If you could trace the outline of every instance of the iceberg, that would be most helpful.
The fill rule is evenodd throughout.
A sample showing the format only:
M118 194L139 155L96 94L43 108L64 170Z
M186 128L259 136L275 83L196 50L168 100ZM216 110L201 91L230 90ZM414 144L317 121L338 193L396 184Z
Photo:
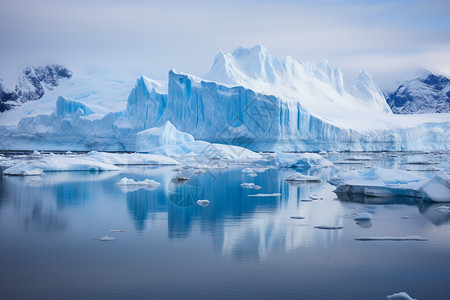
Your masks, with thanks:
M59 150L148 152L170 156L198 155L211 148L216 157L230 159L247 159L257 157L256 153L246 151L343 151L438 150L450 150L450 114L394 115L368 71L362 71L353 87L345 86L342 72L338 69L332 69L327 62L318 65L299 61L289 57L282 59L273 58L264 47L258 45L253 48L238 48L231 54L218 53L210 71L202 78L172 70L168 73L168 81L156 81L143 76L139 76L126 101L121 90L128 86L126 81L78 80L71 87L59 90L64 94L56 94L56 90L38 100L25 103L18 108L4 112L0 121L0 150ZM98 84L99 88L82 88L94 84Z
M68 156L51 155L38 160L28 161L23 161L3 171L5 175L27 176L30 175L41 175L45 172L72 171L115 171L120 170L117 166L88 159Z
M342 194L357 194L369 197L388 197L401 196L418 198L425 201L438 202L450 202L450 176L446 173L442 171L430 178L425 177L410 171L385 169L381 168L373 168L365 172L345 175L338 179L334 178L330 183L337 185L335 192L338 196Z

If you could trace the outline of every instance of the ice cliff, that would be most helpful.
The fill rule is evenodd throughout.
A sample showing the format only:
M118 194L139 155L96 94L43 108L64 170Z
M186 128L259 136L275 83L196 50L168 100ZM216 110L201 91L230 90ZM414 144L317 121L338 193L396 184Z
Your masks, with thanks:
M318 65L297 61L291 58L277 59L272 57L263 46L258 46L249 49L240 47L231 54L219 53L205 79L171 70L167 82L156 81L143 76L137 79L135 86L129 94L125 109L100 113L108 103L80 98L76 100L58 96L54 112L42 114L29 114L17 123L0 126L0 149L26 149L144 151L149 152L162 145L170 146L170 153L187 153L193 149L198 152L201 143L189 139L202 140L218 144L227 144L240 146L254 150L280 151L361 150L417 150L450 149L450 114L393 115L368 71L361 72L354 87L345 87L342 73L337 69L332 69L326 62ZM178 140L191 145L189 149L180 148Z

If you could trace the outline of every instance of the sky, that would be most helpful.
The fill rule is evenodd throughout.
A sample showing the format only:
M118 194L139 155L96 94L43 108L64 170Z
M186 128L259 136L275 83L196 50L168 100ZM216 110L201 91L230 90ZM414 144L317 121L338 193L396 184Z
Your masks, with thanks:
M450 75L450 1L446 0L380 0L317 0L313 1L267 0L195 1L95 0L0 0L0 77L6 82L13 80L25 66L53 63L63 64L75 71L96 68L118 73L143 74L156 79L165 79L170 68L199 76L207 73L218 51L231 52L239 46L251 47L257 44L263 44L273 56L280 57L291 56L298 60L319 63L327 59L331 67L338 67L343 71L346 84L352 84L361 69L371 69L375 80L382 89L392 89L400 82L411 77L420 69L424 68Z

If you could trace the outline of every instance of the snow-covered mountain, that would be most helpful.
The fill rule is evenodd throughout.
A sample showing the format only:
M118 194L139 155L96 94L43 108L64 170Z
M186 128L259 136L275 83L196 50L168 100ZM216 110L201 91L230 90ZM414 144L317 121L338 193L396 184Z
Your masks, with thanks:
M265 48L258 46L248 49L240 47L231 54L219 53L206 79L171 70L167 81L156 81L143 76L138 78L126 101L125 92L129 89L127 81L103 80L95 74L82 80L46 95L42 99L25 103L20 108L5 112L0 120L0 149L61 150L102 150L125 151L152 150L150 139L156 140L148 129L156 127L164 128L168 121L178 130L192 135L196 139L215 143L243 146L253 150L280 151L359 150L417 150L450 149L450 114L395 115L391 113L381 93L367 72L362 72L354 87L345 87L342 74L338 69L334 70L326 64L301 63L290 58L279 59L271 57Z
M386 113L392 113L383 95L373 81L370 73L366 70L361 72L355 85L350 88L345 88L343 75L339 68L332 69L327 61L317 65L313 63L299 61L289 57L279 59L271 56L265 47L258 45L252 48L239 47L232 54L226 54L221 51L217 54L211 69L204 77L209 80L234 86L242 86L257 92L279 97L286 101L299 102L312 113L330 114L335 115L338 110L376 111Z
M42 98L46 92L54 90L60 83L61 79L70 79L72 76L72 72L64 66L58 65L45 65L47 66L35 67L28 67L23 70L19 77L18 83L16 85L14 91L4 88L0 80L0 112L13 108L25 102Z
M387 102L395 114L412 114L435 113L446 113L450 112L450 79L444 75L435 74L427 72L414 79L403 82L394 92L388 93L386 98Z

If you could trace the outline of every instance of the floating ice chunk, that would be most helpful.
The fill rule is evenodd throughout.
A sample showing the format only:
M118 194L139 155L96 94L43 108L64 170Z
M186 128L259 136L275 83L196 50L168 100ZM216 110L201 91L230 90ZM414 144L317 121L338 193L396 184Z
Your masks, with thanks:
M445 206L441 206L439 207L435 210L442 212L450 213L450 207Z
M142 181L135 181L135 180L125 177L115 184L118 186L144 186L150 188L155 188L161 185L160 183L154 180L148 179L146 179Z
M401 293L397 293L390 295L387 296L387 300L416 300L411 297L405 292L399 292Z
M409 165L426 165L439 164L439 162L431 161L427 160L425 161L413 161L404 163L404 164Z
M105 236L101 238L100 237L100 241L113 241L116 239L113 237Z
M253 183L246 183L246 182L239 185L243 188L254 189L258 190L262 188L261 187Z
M186 176L180 173L178 173L172 180L172 182L179 183L184 183L190 179Z
M316 194L312 194L308 196L310 199L315 200L319 200L319 196Z
M343 226L333 226L322 225L318 226L314 226L314 228L318 229L331 230L343 229Z
M362 161L357 161L345 160L343 161L334 161L333 164L341 164L358 165L362 165L365 163Z
M277 153L279 167L293 167L310 168L314 167L318 168L323 167L329 167L333 166L333 163L316 153Z
M208 206L210 203L210 201L208 200L197 200L196 203L198 205L204 207Z
M13 160L9 159L0 159L0 167L4 167L8 168L14 165L15 164Z
M420 187L419 191L423 193L424 195L423 199L427 201L440 202L450 202L450 176L444 172L440 172L434 176Z
M415 236L395 237L385 236L383 237L363 237L355 238L355 240L362 241L426 241L428 240L419 236Z
M296 172L284 178L284 180L289 182L304 183L310 182L315 183L320 183L321 181L321 179L320 178L316 176L312 176L304 175L300 173Z
M340 183L334 192L337 194L362 194L368 196L386 197L387 196L403 196L421 198L426 201L443 202L450 202L450 177L446 172L441 172L434 176L430 179L410 171L385 169L379 168L374 168L361 173L345 175L338 179L333 179L332 183Z
M372 220L372 215L369 213L361 213L357 214L354 218L355 221L367 221Z
M121 170L116 166L83 158L62 156L53 155L38 160L21 162L5 170L3 174L10 175L16 175L20 176L33 175L40 175L44 172L71 171L110 171Z
M278 197L282 195L279 193L266 194L258 193L259 194L251 195L247 195L250 197Z
M301 219L299 220L304 219L306 218L302 216L301 216L292 216L289 218L294 219Z
M29 156L34 157L42 157L43 156L39 151L35 150L34 150L32 154Z

